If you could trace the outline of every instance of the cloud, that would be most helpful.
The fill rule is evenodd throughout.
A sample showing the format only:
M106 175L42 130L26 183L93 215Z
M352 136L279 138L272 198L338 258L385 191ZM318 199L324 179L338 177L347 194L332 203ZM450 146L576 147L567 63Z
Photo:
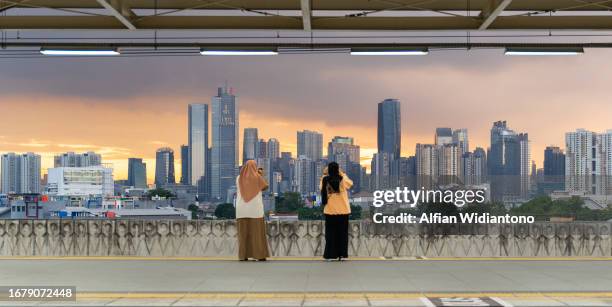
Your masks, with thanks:
M167 142L161 141L150 141L149 143L154 145L163 146L168 144Z
M392 96L402 101L403 152L410 155L416 142L432 142L435 128L441 126L469 128L471 147L488 147L489 130L493 121L506 120L515 131L528 132L533 145L532 157L541 162L543 147L548 144L563 145L563 133L581 127L599 132L611 128L612 106L609 102L609 85L612 80L612 63L606 60L612 54L611 50L591 50L581 57L561 58L504 57L499 50L475 50L468 52L435 52L425 57L353 57L346 55L284 55L266 58L247 58L199 57L92 59L35 59L24 61L4 62L0 74L1 110L7 114L28 114L24 117L8 117L0 122L0 130L6 137L0 137L0 150L22 151L40 144L47 152L59 152L63 150L104 151L105 158L120 161L130 156L154 159L156 147L169 146L178 151L178 146L187 142L187 107L188 103L209 103L217 88L227 80L235 90L240 110L240 127L258 127L262 138L278 137L283 151L295 149L296 130L308 129L322 131L326 142L334 135L354 135L365 158L376 148L377 102Z
M49 145L49 144L45 142L41 142L34 139L32 139L27 143L19 143L14 145L16 145L26 147L30 147L39 148L48 147Z
M57 144L57 146L61 148L80 149L84 149L93 148L97 147L97 146L89 144Z

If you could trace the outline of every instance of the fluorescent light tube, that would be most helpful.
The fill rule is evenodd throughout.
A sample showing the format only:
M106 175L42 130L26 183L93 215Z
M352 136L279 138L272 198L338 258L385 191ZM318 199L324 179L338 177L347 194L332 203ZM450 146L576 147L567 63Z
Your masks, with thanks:
M204 49L200 51L200 54L205 55L277 55L278 53L277 51L271 50L206 50Z
M579 55L584 53L583 48L506 48L505 55L511 55L534 56L544 56L565 55Z
M121 55L118 51L114 49L55 49L44 49L44 48L40 50L40 53L44 55L61 56L110 56Z
M352 55L428 55L428 49L387 49L389 50L381 49L352 49L350 53Z

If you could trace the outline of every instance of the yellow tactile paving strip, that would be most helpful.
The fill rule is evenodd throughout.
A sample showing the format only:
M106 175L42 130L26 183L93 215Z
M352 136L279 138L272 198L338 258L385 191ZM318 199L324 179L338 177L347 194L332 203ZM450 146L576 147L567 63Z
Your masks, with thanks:
M569 297L580 298L612 298L612 292L471 292L419 293L350 293L352 292L324 293L147 293L149 292L133 293L95 292L82 292L77 294L77 299L116 299L120 298L135 299L237 299L241 298L250 299L357 299L361 298L374 299L401 299L425 297L479 297L486 296L491 297L514 298L527 298L531 299L544 298L565 298Z
M448 257L412 257L398 258L376 257L350 257L348 261L612 261L612 257L462 257L458 258ZM88 261L86 260L97 261L101 260L110 261L204 261L236 261L237 257L147 257L125 256L25 256L2 256L0 260L73 260ZM321 257L272 257L268 260L275 261L322 261Z

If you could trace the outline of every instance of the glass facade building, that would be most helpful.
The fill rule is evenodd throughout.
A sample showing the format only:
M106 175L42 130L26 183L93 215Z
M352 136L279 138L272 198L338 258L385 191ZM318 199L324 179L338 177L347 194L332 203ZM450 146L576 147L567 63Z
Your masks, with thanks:
M238 144L239 140L238 131L239 127L238 118L238 107L236 101L236 97L229 91L227 87L219 88L217 95L212 98L212 132L211 169L211 197L215 199L221 199L227 197L227 191L234 185L238 166L239 155Z

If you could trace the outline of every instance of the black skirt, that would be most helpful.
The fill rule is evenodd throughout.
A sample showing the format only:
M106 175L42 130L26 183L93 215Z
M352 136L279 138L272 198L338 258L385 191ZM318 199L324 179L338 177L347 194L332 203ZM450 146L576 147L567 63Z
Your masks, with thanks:
M349 219L349 215L329 215L325 214L325 241L326 239L324 254L324 258L327 259L348 258L348 241Z

